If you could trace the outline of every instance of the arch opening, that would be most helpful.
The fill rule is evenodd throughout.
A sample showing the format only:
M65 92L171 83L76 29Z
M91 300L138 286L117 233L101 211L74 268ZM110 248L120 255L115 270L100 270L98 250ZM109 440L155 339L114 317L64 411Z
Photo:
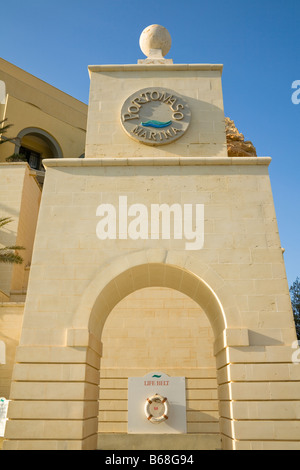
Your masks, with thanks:
M148 287L164 287L176 290L186 295L196 302L205 312L209 320L216 339L223 331L227 326L225 313L221 304L216 294L205 281L193 273L181 267L159 263L149 263L135 266L134 266L117 275L111 280L105 286L94 301L90 316L88 330L96 337L101 337L103 326L109 314L116 305L125 297L137 290Z
M100 376L98 430L99 446L116 432L122 437L137 430L136 425L141 426L143 421L142 408L136 406L128 399L130 377L144 377L155 372L157 378L165 374L172 380L176 377L184 377L186 390L184 400L186 404L184 414L176 426L168 426L162 431L159 426L148 426L148 432L152 434L163 433L174 434L183 432L193 438L209 434L214 441L214 446L220 446L219 401L218 403L216 363L214 352L214 334L206 314L194 300L179 291L164 287L147 287L133 292L119 302L110 313L105 323L101 336L102 352L100 363ZM178 406L171 402L170 411L173 421L178 411ZM141 415L133 427L132 413Z
M98 437L98 448L110 449L112 436L116 437L117 432L120 446L125 445L128 449L132 444L131 433L127 431L127 422L128 416L126 392L128 385L128 377L143 377L154 369L172 376L182 376L186 378L187 395L189 399L187 410L187 433L176 435L187 439L187 445L193 445L197 448L217 449L221 448L221 431L220 427L216 359L214 353L214 341L226 327L225 313L216 294L205 281L193 273L181 267L162 263L146 263L137 265L111 277L100 292L94 299L90 299L89 332L91 336L102 342L102 351L100 359L99 407L97 426L94 430ZM151 290L158 292L173 292L179 304L184 299L196 314L191 320L177 329L178 342L186 342L184 335L193 336L193 347L186 343L186 348L176 348L176 339L166 335L165 347L173 350L175 360L167 361L159 367L159 361L133 362L135 336L138 332L124 326L125 330L119 328L121 324L118 318L114 318L117 312L121 310L129 299ZM121 338L111 336L112 331L106 333L112 320L118 325L118 334L127 336L123 345ZM175 434L166 434L159 445L163 447L178 442ZM144 331L143 336L138 339L141 348L144 341L147 353L151 356L151 344L149 350L149 332ZM173 314L165 309L158 309L157 315L164 322L166 313L171 319ZM146 302L140 305L141 318L147 313ZM112 350L117 351L120 363L111 354ZM145 443L140 434L139 445L143 447ZM131 351L121 354L131 343ZM118 398L115 404L111 397L110 393ZM151 435L151 441L155 445L155 434ZM201 348L201 335L206 337ZM200 393L194 390L200 385ZM135 319L132 311L131 323ZM92 290L98 284L94 281ZM184 359L184 353L190 356ZM201 327L201 318L204 323ZM151 304L151 298L147 304Z
M63 156L62 151L56 139L47 132L38 128L26 128L21 131L16 138L15 153L23 156L33 170L40 171L44 171L42 160L46 158L62 158Z

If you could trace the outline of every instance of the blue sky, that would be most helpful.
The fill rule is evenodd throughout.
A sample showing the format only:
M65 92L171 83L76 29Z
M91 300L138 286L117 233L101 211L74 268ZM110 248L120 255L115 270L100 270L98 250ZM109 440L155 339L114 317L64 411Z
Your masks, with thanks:
M259 156L271 156L270 175L282 246L286 249L285 259L289 285L300 275L299 211L300 193L299 185L300 161L300 106L292 103L292 83L300 78L299 46L300 42L299 24L300 14L300 0L213 0L209 3L198 0L153 0L147 3L140 0L42 0L11 0L1 7L1 57L82 101L88 103L89 86L88 65L122 63L136 63L139 58L145 58L139 48L138 40L143 29L150 24L161 24L169 30L172 37L172 48L167 57L171 57L175 63L224 63L223 80L225 115L234 120L238 128L256 147Z

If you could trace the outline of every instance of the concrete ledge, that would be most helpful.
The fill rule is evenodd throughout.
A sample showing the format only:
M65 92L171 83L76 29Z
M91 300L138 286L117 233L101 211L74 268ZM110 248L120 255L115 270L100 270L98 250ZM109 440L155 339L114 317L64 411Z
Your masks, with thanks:
M97 442L97 435L93 435L82 440L81 439L75 440L51 440L47 439L25 440L3 440L3 451L46 451L71 451L92 450L96 450Z
M223 64L110 64L106 65L92 65L88 66L89 73L93 72L97 73L102 72L112 72L149 71L218 71L222 72L223 68Z
M26 167L31 170L31 168L27 162L0 162L0 166L17 166Z
M216 338L214 346L214 354L216 355L226 347L246 347L250 346L249 337L249 330L245 328L230 328L225 330Z
M95 351L100 355L102 351L102 343L92 334L86 329L77 329L71 328L67 330L67 347L89 347Z
M44 159L43 163L45 167L86 167L109 166L214 166L218 165L222 166L235 165L262 165L269 166L271 159L270 157L143 157L121 158L97 158L75 159L71 158L59 159Z
M21 302L9 301L7 302L0 302L0 307L23 307L25 306L25 302Z
M100 450L221 450L221 436L217 434L130 434L112 433L108 434L104 433L98 433L98 442L97 449Z

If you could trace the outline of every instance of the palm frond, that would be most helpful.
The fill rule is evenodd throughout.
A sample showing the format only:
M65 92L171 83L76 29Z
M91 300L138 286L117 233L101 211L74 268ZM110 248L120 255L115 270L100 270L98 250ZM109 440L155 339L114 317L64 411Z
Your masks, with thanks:
M0 121L0 144L4 144L3 143L12 141L15 138L10 138L3 136L12 126L12 124L4 124L7 120L8 119L3 119L5 120Z
M0 218L0 228L9 223L12 222L13 219L10 217L6 217L4 218Z
M22 264L23 262L23 258L19 255L10 250L7 250L3 249L5 250L0 250L0 263L7 263Z
M24 250L25 248L21 246L6 246L8 247L0 248L0 253L1 251L10 250Z
M22 264L24 260L23 259L16 251L22 250L26 249L24 247L17 245L14 245L10 246L6 246L2 248L0 248L0 263L7 263ZM9 223L13 220L11 217L3 217L1 218L0 219L0 227L2 227Z

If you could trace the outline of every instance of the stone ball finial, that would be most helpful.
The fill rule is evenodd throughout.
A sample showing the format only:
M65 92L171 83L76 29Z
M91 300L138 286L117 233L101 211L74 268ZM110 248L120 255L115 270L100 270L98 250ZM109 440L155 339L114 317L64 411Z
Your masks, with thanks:
M147 27L142 31L139 42L142 52L148 57L150 57L157 54L158 51L161 51L161 55L164 57L169 51L171 47L171 37L169 31L165 27L155 24Z

